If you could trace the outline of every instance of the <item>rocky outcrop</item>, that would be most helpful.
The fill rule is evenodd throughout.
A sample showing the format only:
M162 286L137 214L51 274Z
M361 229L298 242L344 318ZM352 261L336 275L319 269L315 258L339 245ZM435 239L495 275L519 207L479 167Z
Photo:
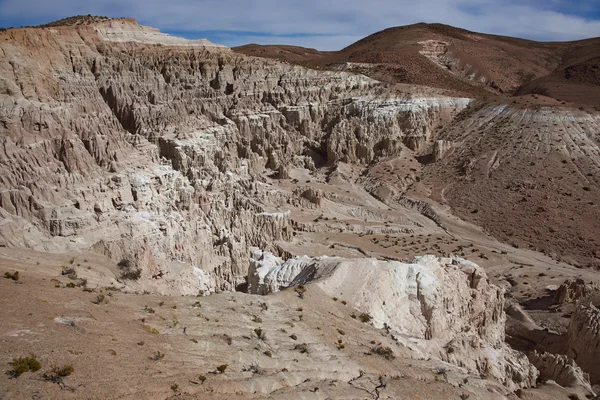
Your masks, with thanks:
M566 354L571 358L584 370L589 372L591 384L596 384L600 383L600 310L592 304L582 302L576 309L572 316L566 337L568 349Z
M347 259L335 257L296 257L285 261L268 253L257 251L251 261L248 280L250 293L267 294L292 286L312 282L329 295L343 299L366 315L376 327L390 330L397 334L400 342L424 357L434 355L478 373L492 376L510 387L522 387L534 385L538 373L528 362L525 356L510 349L504 342L504 326L505 322L503 293L501 289L491 284L484 271L477 265L462 259L439 258L432 256L419 257L409 264L393 261L382 261L371 259Z
M580 300L588 297L594 294L600 294L600 287L592 283L586 284L583 279L568 279L562 284L558 288L554 297L554 303L557 304L576 303Z
M274 250L274 242L290 240L293 234L289 219L274 215L285 210L276 208L292 201L293 195L269 190L264 183L266 174L287 180L293 167L312 169L341 161L366 164L397 153L406 146L417 149L432 138L432 128L451 119L469 103L470 99L387 94L375 80L352 74L314 71L278 62L242 56L208 42L174 38L128 20L110 20L87 24L0 32L0 172L0 240L10 245L54 252L90 249L109 256L116 262L126 258L142 269L142 280L162 272L166 280L196 276L194 266L210 275L209 291L234 289L246 279L251 246ZM185 287L185 292L207 291L207 281L204 276L195 283L174 281L169 288ZM312 207L319 205L320 193L307 191L303 196Z
M535 351L529 354L529 361L540 371L540 378L544 380L553 380L561 386L569 388L580 388L587 392L586 394L593 394L592 388L589 382L589 375L581 370L574 361L566 356L553 354L547 352L541 353Z

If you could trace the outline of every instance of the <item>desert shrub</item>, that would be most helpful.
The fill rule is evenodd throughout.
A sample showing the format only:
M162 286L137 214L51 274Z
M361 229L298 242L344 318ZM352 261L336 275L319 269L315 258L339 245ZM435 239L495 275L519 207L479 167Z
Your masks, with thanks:
M139 268L138 268L131 270L122 272L121 277L121 279L130 280L138 280L141 278L141 274L142 270Z
M48 381L56 383L62 383L63 379L64 378L70 375L74 372L74 368L71 364L67 364L62 367L53 366L51 370L43 374L43 378Z
M372 318L369 314L365 313L362 313L359 317L360 321L364 323L370 322L372 319Z
M302 343L304 344L299 344L294 347L294 350L298 350L303 354L308 354L309 352L308 347L306 343Z
M205 377L207 376L201 375L198 377L198 381L202 384L206 381L207 378Z
M228 366L228 364L223 364L221 365L216 368L219 373L223 374L227 368Z
M26 372L34 372L38 371L41 367L41 365L37 359L33 356L29 357L14 358L11 363L12 369L7 372L7 374L15 378Z
M395 355L390 347L386 347L378 346L371 349L371 354L376 354L381 356L387 360L391 360L395 359Z
M175 383L171 385L171 389L173 392L177 392L179 389L179 387L177 383Z
M263 322L262 318L261 318L257 316L253 316L252 321L256 323L261 323Z
M584 186L583 189L585 191L591 191L591 188L587 186Z
M122 259L117 265L121 271L121 279L130 280L136 280L140 279L142 270L139 268L134 268L133 264L130 260L126 259Z
M297 340L297 335L293 334L289 336L291 337L290 338L294 340Z
M104 303L105 301L105 295L101 294L98 294L96 297L96 299L92 301L95 304L100 305Z
M149 333L154 334L159 334L159 331L156 329L148 325L144 325L146 324L142 325Z
M156 351L153 355L149 357L150 360L157 361L161 360L165 357L165 353L161 353L160 351Z
M253 330L257 336L260 340L266 340L266 333L263 329L259 328L257 328Z
M18 281L19 279L19 271L17 271L13 273L12 274L8 272L5 272L4 275L5 278L10 279L14 281Z
M304 298L304 294L306 291L306 290L305 286L301 285L299 285L294 289L297 294L298 294L299 298Z

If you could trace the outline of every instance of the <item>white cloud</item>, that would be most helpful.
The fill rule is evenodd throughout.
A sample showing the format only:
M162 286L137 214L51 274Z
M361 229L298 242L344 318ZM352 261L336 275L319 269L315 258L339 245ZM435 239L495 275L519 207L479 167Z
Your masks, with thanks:
M42 2L38 0L0 0L0 15L3 19L18 18L44 18L48 21L70 15L87 14L134 17L142 22L167 31L209 31L213 30L259 32L266 32L274 36L255 36L248 34L237 36L222 36L228 46L251 42L296 44L326 50L341 48L359 38L388 27L421 22L439 22L481 32L523 37L541 40L571 40L600 35L600 21L563 13L557 11L569 6L564 0L545 1L535 0L511 0L500 2L496 0L369 0L253 0L171 0L167 2L159 0L132 0L128 1L106 0L49 0ZM316 34L324 36L287 37L295 33ZM593 2L584 0L581 7L592 7Z

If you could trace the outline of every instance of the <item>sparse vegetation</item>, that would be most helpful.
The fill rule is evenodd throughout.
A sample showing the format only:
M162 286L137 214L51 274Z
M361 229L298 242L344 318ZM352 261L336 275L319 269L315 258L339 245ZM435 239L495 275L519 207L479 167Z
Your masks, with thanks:
M221 365L216 368L219 373L222 374L225 372L228 367L228 364L223 364Z
M144 325L146 324L142 325L149 333L157 335L159 332L158 330L148 325Z
M207 378L205 377L207 376L201 375L198 377L198 381L202 384L206 381Z
M266 333L263 329L259 328L257 328L253 330L259 339L264 341L267 338Z
M298 350L303 354L308 354L309 352L308 347L306 343L301 343L303 344L299 344L294 347L294 350Z
M361 322L366 323L370 322L372 319L372 318L369 314L365 313L363 313L358 316L360 317L358 317Z
M387 360L391 360L395 359L395 356L392 349L389 347L375 346L377 347L372 348L370 354L374 354L379 355Z
M8 272L5 272L4 275L5 278L10 279L14 281L18 281L19 279L19 271L17 271L13 273L12 274Z
M51 370L43 374L43 378L47 381L53 382L55 383L62 384L64 378L71 375L74 371L74 366L67 364L62 367L53 366Z
M306 291L306 289L304 285L297 285L294 290L298 295L298 297L302 299L304 298L304 294Z
M161 360L165 357L165 353L161 353L160 351L156 351L153 355L148 358L154 361L158 361Z
M105 295L103 294L98 294L96 297L96 299L92 301L95 304L99 305L103 304L106 300Z
M12 369L7 372L8 375L15 378L26 372L34 372L38 371L41 367L40 363L33 355L29 357L14 358L11 363Z

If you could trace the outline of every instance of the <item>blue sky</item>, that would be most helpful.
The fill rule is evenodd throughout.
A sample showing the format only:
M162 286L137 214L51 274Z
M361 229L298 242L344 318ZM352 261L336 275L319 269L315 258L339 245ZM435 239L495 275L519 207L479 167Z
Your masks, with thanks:
M434 0L173 0L0 0L0 27L40 24L76 14L88 14L136 18L140 23L158 28L165 32L191 38L207 38L214 42L232 46L250 43L271 44L280 43L312 47L322 50L335 50L340 49L369 34L388 27L424 22L440 22L480 32L499 34L539 40L571 40L600 36L600 0L456 0L452 1Z

